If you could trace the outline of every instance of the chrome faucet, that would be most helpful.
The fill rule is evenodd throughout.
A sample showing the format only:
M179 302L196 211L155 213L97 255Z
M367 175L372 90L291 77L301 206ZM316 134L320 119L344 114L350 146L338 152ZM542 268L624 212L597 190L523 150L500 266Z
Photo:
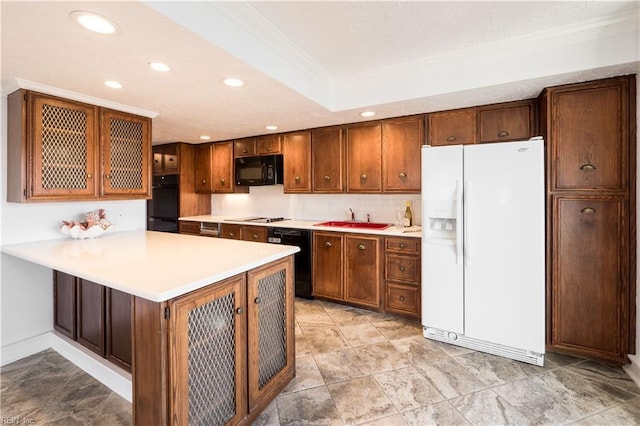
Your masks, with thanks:
M349 208L349 210L351 213L351 221L355 221L355 213L353 209Z

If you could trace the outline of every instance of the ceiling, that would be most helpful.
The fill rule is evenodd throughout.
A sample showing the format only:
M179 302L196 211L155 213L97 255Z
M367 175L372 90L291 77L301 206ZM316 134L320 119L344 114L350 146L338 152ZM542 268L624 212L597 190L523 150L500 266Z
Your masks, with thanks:
M212 2L206 1L116 2L1 1L0 6L2 30L2 95L8 94L20 86L153 117L153 144L175 141L198 143L205 134L215 141L268 133L267 124L279 125L279 132L369 120L358 113L372 109L381 118L535 97L543 87L640 71L640 2L591 1L495 2L475 1L371 2ZM114 20L121 30L111 37L86 31L67 16L74 10L90 10ZM163 61L172 68L168 73L153 72L146 64L152 60ZM232 75L247 82L241 89L224 86L220 81ZM111 78L123 84L123 89L110 89L102 84Z

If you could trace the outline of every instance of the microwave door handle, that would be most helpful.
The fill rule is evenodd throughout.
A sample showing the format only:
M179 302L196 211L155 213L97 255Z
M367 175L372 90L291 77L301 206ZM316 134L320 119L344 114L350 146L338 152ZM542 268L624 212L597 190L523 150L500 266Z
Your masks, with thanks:
M267 167L266 163L262 162L261 164L262 172L262 184L267 183Z

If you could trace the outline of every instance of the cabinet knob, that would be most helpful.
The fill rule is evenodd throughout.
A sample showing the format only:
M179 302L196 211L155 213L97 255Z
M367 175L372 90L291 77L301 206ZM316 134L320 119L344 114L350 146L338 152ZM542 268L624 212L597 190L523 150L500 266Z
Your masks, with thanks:
M368 179L367 178L367 175L365 174L363 174L359 177L364 180Z
M206 180L202 180L202 183L203 185L206 184Z
M325 181L329 181L331 178L330 176L326 175L325 174L324 179Z
M356 247L360 250L364 250L366 249L365 245L361 244L360 244Z
M593 214L596 213L596 210L590 207L586 207L581 210L581 213L589 214Z
M300 182L301 180L300 176L296 176L295 179L296 182Z
M252 234L252 238L255 240L259 239L258 238L258 235L256 234Z
M91 173L89 173L85 176L89 179L91 179L93 177Z
M155 163L159 163L161 162L157 159L155 159L154 161Z
M227 234L231 237L234 237L235 235L235 233L234 232L230 232Z
M400 296L399 299L401 301L405 301L405 297L404 296Z
M509 133L506 131L503 130L501 131L496 135L499 137L505 137L509 136Z
M403 272L405 271L405 267L402 265L399 267L400 271L404 271Z
M332 247L332 243L328 241L327 240L324 244L325 247Z
M400 172L399 175L400 178L406 178L407 176L408 175L404 172Z
M220 179L220 183L223 184L225 183L225 179Z
M588 163L581 166L580 169L584 171L593 171L597 168L592 164Z
M107 179L111 179L111 175L110 174L106 174L105 177Z
M400 243L399 247L402 249L406 248L405 247L405 244L404 243Z
M453 142L457 140L458 139L454 136L448 136L446 139L447 142Z
M244 154L248 153L248 151L246 148L242 150L242 153L246 153Z
M267 146L267 151L271 151L272 149L272 148L270 145L268 148Z
M259 304L261 303L261 299L260 297L256 297L254 300L255 304Z
M243 313L244 311L242 307L238 307L235 312L239 315Z

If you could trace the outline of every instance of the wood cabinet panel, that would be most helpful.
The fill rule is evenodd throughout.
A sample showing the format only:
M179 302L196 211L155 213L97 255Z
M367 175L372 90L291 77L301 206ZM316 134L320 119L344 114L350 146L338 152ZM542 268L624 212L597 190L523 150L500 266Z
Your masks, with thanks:
M213 144L209 143L205 144L198 144L195 148L195 193L208 194L212 193L214 189L213 184Z
M152 146L153 156L153 175L174 174L180 173L180 158L179 145L175 143Z
M83 279L78 279L77 292L77 301L76 305L77 311L77 341L84 346L101 356L105 356L105 287L96 283Z
M536 122L535 105L533 100L526 101L511 102L482 107L478 107L479 143L525 140L535 136L536 126Z
M421 185L421 148L424 143L424 116L382 121L382 154L383 192L419 193Z
M179 232L180 234L195 235L200 235L201 226L201 222L191 221L185 221L181 220L178 222Z
M558 348L623 363L626 357L627 321L628 279L626 270L628 239L627 221L621 219L626 215L626 201L621 197L592 198L559 196L554 198L554 224L552 302L552 344Z
M257 242L261 242L266 243L268 236L268 228L263 226L242 225L241 234L242 235L241 239L246 241Z
M213 192L218 193L230 193L234 192L233 157L233 146L232 142L213 143L212 151L213 158L212 165L212 170Z
M284 159L284 193L307 193L311 192L311 133L306 131L287 134L283 135L282 148Z
M242 239L242 225L226 223L222 223L220 226L220 238L234 239L238 240Z
M343 176L344 163L343 128L332 128L316 129L312 131L312 152L311 156L312 160L313 192L326 193L339 193L344 191Z
M417 256L412 256L387 253L385 256L385 279L413 283L417 283L420 279L420 260Z
M419 254L421 248L420 246L421 242L421 238L413 238L391 237L385 237L385 251L388 252L406 253L413 254Z
M381 161L382 152L381 133L381 124L377 122L360 125L347 127L346 130L346 172L347 192L381 192L382 188Z
M420 302L421 292L420 287L399 283L391 282L387 282L385 286L386 290L385 298L386 310L397 313L416 318L416 313L419 313L421 308Z
M385 246L384 258L385 264L384 268L385 288L384 301L385 311L416 320L420 320L421 314L421 242L420 238L385 237L384 242Z
M281 153L281 137L278 133L273 135L268 135L260 136L255 138L255 151L257 155L263 155L276 154Z
M71 339L76 339L77 335L76 324L76 279L74 276L55 270L53 272L54 298L54 328Z
M427 115L427 143L432 146L440 146L466 144L471 144L475 143L476 137L476 110L473 108L432 113Z
M318 296L338 300L343 300L344 296L343 273L343 264L342 248L344 236L338 233L313 232L313 290L314 296Z
M365 305L371 307L378 308L382 306L381 288L382 264L380 257L381 250L381 237L371 236L358 236L349 234L345 236L344 248L345 254L345 293L344 300L353 303Z
M256 137L250 137L248 138L241 139L233 141L234 147L234 157L249 156L256 155Z
M551 132L552 136L549 140L553 164L552 185L555 190L591 189L606 190L622 190L627 188L629 183L629 133L628 85L627 80L622 79L606 84L595 84L591 87L571 87L564 90L553 90L551 100Z
M132 360L132 295L110 288L106 288L106 358L127 371L131 372Z

